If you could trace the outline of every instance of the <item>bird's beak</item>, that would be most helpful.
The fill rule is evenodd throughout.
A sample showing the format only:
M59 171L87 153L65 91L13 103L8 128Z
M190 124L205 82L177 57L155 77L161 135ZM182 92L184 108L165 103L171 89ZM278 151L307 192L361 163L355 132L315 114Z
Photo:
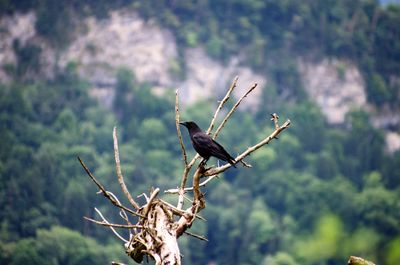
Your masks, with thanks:
M186 128L186 122L179 122L179 124L185 126Z

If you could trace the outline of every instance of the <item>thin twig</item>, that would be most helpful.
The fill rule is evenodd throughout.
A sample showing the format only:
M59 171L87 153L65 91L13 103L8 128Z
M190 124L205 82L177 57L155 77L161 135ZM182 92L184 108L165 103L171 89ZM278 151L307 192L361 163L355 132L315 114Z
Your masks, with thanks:
M120 214L121 218L122 218L129 224L131 224L125 210L123 209L121 209ZM114 200L119 204L121 204L119 200L116 195L109 191L107 191L107 195L108 194L113 197Z
M83 216L85 217L83 218L91 222L95 223L99 225L107 226L107 227L124 228L143 228L143 226L139 225L130 225L120 224L110 223L102 221L98 221L88 217Z
M112 230L113 233L120 239L126 243L130 242L129 241L125 239L120 235L119 234L112 226L109 226L110 230ZM110 224L105 218L100 211L96 208L95 209L97 213L98 213L105 223Z
M118 140L116 131L116 127L114 127L113 130L114 149L114 153L116 166L116 170L118 178L119 183L123 192L128 199L131 204L135 209L139 209L140 207L134 200L128 190L125 184L122 173L120 163L118 143Z
M186 231L184 231L184 233L195 238L208 242L209 241L206 237L202 236Z
M184 195L184 190L186 185L188 174L190 168L188 168L188 163L186 151L183 141L183 140L180 128L180 124L179 103L179 97L178 90L177 88L175 95L176 95L175 100L175 120L178 138L180 143L183 158L184 162L184 173L183 173L181 182L180 187L180 191L178 199L177 207L178 209L182 209L184 202L183 193Z
M257 87L257 83L256 83L241 97L231 109L224 119L221 123L219 127L217 129L214 135L213 136L214 141L217 137L220 131L221 131L225 124L232 115L236 110L245 97L250 93Z
M111 265L125 265L127 264L123 263L113 261L112 260Z
M249 164L243 160L240 160L240 161L243 165L243 166L248 168L252 168L252 166L253 165Z
M143 193L139 195L138 194L137 198L144 197L147 203L149 200L148 196L144 193Z
M183 158L185 165L186 168L188 164L186 150L184 145L182 136L180 128L180 122L179 103L179 99L178 88L175 93L175 121L177 132L178 137L182 151Z
M207 134L210 134L214 126L214 124L219 113L222 108L226 102L227 102L236 86L238 80L238 76L236 76L225 96L220 103L216 111L215 112L213 117L210 123L209 127L207 131Z
M218 178L218 175L215 175L211 176L204 181L199 184L199 187L205 186L206 184L215 178ZM164 193L173 194L179 193L179 189L168 189L170 190L165 190ZM188 191L192 191L193 189L193 187L187 187L189 188L185 188L185 192Z
M171 204L161 199L159 199L160 202L170 210L173 214L181 216L187 214L187 212L174 206Z
M77 157L80 163L88 175L92 180L98 187L103 195L113 204L119 208L124 210L134 215L146 218L145 217L138 213L128 208L123 205L118 201L117 201L109 194L111 193L105 190L105 189L97 179L96 179L88 168L84 163L79 156Z
M193 213L183 210L179 209L167 202L161 199L159 199L160 202L169 209L173 213L176 215L181 216L194 216ZM207 220L203 217L199 215L195 215L195 217L203 221L205 221Z

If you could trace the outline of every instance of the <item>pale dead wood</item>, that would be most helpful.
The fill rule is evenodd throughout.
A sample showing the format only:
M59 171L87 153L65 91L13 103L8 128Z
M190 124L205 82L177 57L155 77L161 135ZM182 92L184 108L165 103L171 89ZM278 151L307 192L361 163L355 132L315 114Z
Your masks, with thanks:
M179 191L179 194L177 206L178 209L182 209L184 202L184 191L186 184L190 168L188 167L188 163L186 151L181 132L180 128L180 124L179 103L179 97L178 90L176 90L175 97L175 121L177 133L182 152L182 154L184 162L184 171L182 175L182 178Z
M116 128L113 129L114 149L117 177L123 193L128 199L133 209L124 206L113 193L107 191L101 183L97 180L79 157L78 159L88 175L100 190L100 193L121 210L119 214L126 224L109 223L99 210L95 208L103 221L98 221L88 217L83 217L89 221L109 228L124 244L126 252L136 262L141 263L145 256L152 258L156 265L181 265L181 257L177 239L184 234L191 236L200 240L208 241L204 236L194 234L187 231L197 219L206 220L198 214L205 208L205 197L200 189L217 177L231 166L230 164L205 169L202 161L192 175L192 183L191 187L186 187L189 173L200 155L196 154L189 163L180 128L179 93L176 89L175 98L175 121L178 138L181 147L184 164L184 168L179 187L175 189L168 189L163 193L178 194L178 203L176 207L158 197L160 189L155 187L148 196L145 192L137 197L143 196L147 202L140 206L133 198L127 188L122 174ZM246 157L274 139L285 129L289 127L291 121L287 121L280 127L278 123L278 115L271 114L275 129L270 135L246 150L236 157L235 161L240 162L246 167L252 167L242 160ZM239 99L224 118L212 137L215 139L238 108L242 101L257 87L255 82ZM207 133L211 134L218 116L225 104L230 98L239 78L235 77L230 87L218 106L211 120ZM129 230L129 241L119 235L115 228ZM185 199L192 203L186 210L182 209ZM136 224L132 224L129 219L130 214L135 216ZM194 193L185 197L185 193L190 191ZM205 181L199 182L202 177L208 177Z
M178 137L182 152L185 167L187 167L188 163L186 151L185 147L183 142L182 135L180 128L180 123L179 104L179 97L178 88L175 93L175 121L177 133Z
M96 179L88 168L81 159L80 157L77 157L80 163L81 164L85 171L92 180L98 187L100 189L100 193L104 195L109 201L117 207L126 211L134 215L139 216L140 216L140 214L128 208L123 205L118 201L115 200L113 196L110 195L110 192L106 191L105 189L97 179Z
M139 225L132 225L118 224L112 223L101 221L95 220L91 218L87 217L85 217L83 218L91 222L101 225L109 227L120 228L143 228L143 226Z
M257 83L256 83L246 91L244 95L238 100L225 117L218 128L213 136L214 141L228 120L233 114L244 99L245 98L257 87Z
M212 176L211 176L204 181L199 184L199 188L200 187L206 186L207 183L216 178L218 178L218 175L214 175ZM175 194L179 192L179 189L167 189L169 190L165 190L164 193L173 194ZM184 191L192 191L193 189L193 187L189 187L184 189L186 190Z
M144 206L143 215L146 216L147 216L148 213L156 196L157 196L160 190L159 188L156 188L152 193L145 207Z
M120 235L113 227L114 226L109 226L110 230L112 230L113 233L120 239L124 242L126 243L129 241L127 240ZM106 220L106 219L102 214L96 207L95 209L96 211L100 216L103 220L103 222L107 224L112 224Z
M229 99L232 93L236 86L238 80L238 76L236 76L233 81L224 98L221 100L219 105L213 116L208 129L206 133L209 134L211 133L213 128L214 128L214 124L220 111L224 105Z
M209 241L206 237L202 236L186 231L184 233L188 235L196 238L207 242Z
M116 127L114 127L113 131L114 149L114 153L116 165L116 170L119 182L122 190L125 195L128 199L131 204L135 209L139 209L140 208L139 206L132 197L127 188L123 178L122 173L120 162L118 144L118 140L116 131Z

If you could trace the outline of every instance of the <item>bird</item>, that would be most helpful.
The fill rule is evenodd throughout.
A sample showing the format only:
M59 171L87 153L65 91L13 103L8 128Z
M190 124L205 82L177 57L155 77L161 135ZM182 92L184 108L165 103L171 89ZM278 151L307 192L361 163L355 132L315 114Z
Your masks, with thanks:
M206 163L211 156L212 156L227 162L236 168L235 163L235 159L225 150L223 146L218 143L214 140L198 126L195 122L191 121L185 122L180 122L180 124L186 127L189 133L192 145L195 150L201 157L205 159L204 163Z

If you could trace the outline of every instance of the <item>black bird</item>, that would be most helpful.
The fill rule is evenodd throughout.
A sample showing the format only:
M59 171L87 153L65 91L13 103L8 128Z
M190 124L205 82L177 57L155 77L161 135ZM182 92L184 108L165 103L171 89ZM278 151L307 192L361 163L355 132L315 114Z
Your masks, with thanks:
M180 124L185 126L188 130L193 147L199 155L205 159L206 163L210 157L213 156L229 163L235 168L235 160L221 145L212 139L209 135L202 131L196 123L192 121L186 122L180 122Z

